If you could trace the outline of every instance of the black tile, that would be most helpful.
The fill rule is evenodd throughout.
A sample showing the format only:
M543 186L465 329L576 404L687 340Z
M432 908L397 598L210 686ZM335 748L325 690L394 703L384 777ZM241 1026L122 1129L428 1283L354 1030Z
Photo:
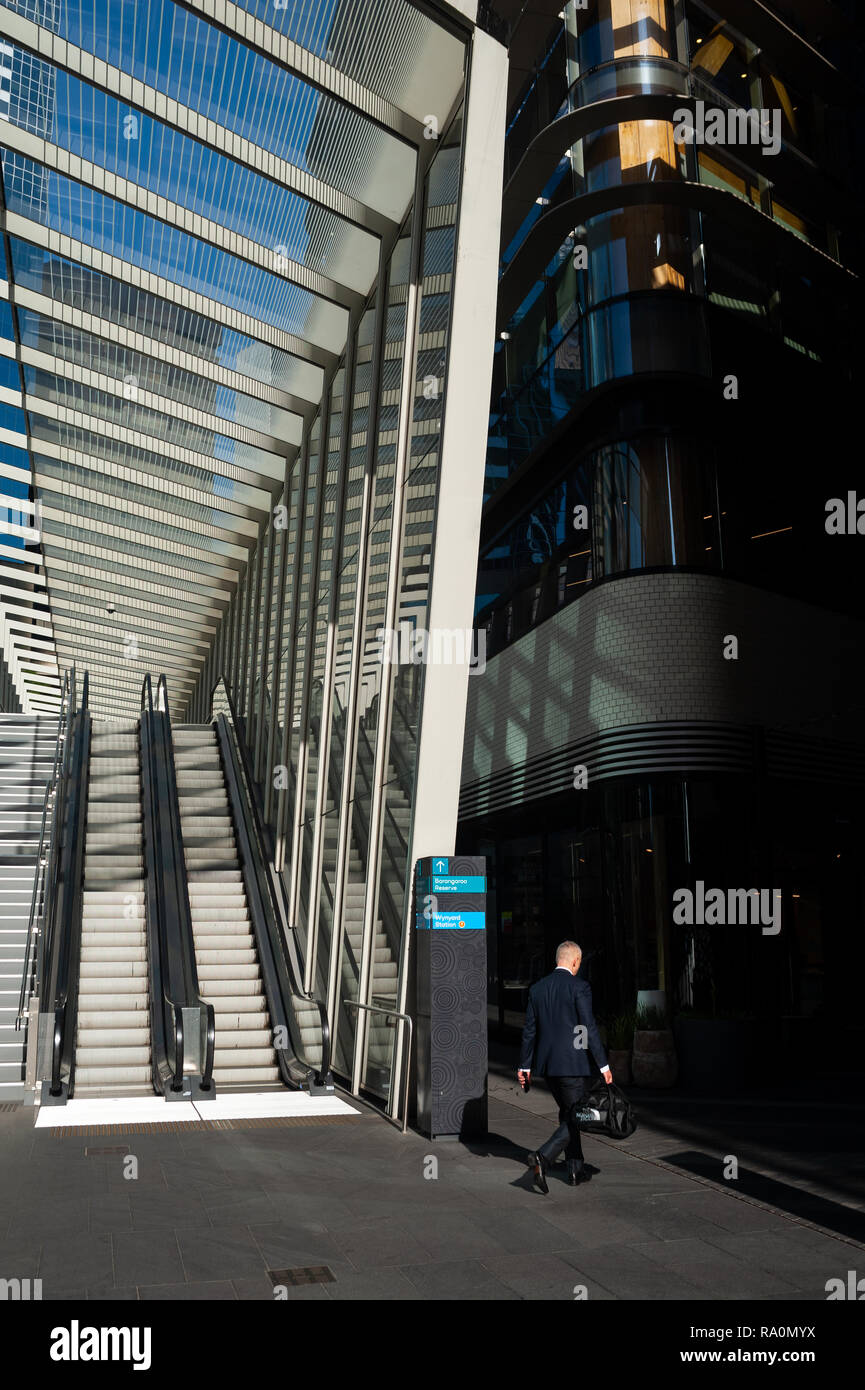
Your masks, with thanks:
M138 1290L140 1301L237 1301L237 1294L230 1281L210 1281L165 1285L139 1286Z
M518 1294L491 1274L479 1260L467 1260L452 1262L440 1262L419 1266L404 1267L402 1273L419 1291L423 1298L439 1300L468 1300L511 1301L519 1299Z
M163 1284L185 1281L185 1275L174 1231L168 1228L163 1230L137 1232L113 1236L115 1271L115 1282L118 1286Z
M73 1241L61 1236L46 1236L43 1240L39 1274L43 1282L43 1298L52 1297L51 1290L56 1287L69 1286L83 1289L102 1280L113 1283L113 1257L111 1237L105 1234L78 1234Z
M260 1273L264 1264L261 1252L247 1228L242 1226L227 1226L205 1230L183 1228L176 1233L187 1281L194 1282L252 1277Z
M399 1269L378 1267L343 1273L334 1283L326 1285L327 1296L334 1301L420 1301L423 1296L420 1291Z
M430 1258L428 1251L408 1228L392 1218L354 1221L334 1229L333 1237L343 1254L356 1268L363 1268L369 1266L419 1264Z

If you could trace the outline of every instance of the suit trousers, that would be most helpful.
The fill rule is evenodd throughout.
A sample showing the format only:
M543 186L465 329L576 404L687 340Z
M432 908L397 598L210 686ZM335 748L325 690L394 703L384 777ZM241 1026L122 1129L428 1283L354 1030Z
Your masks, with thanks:
M559 1108L559 1127L539 1151L546 1161L553 1162L564 1148L566 1158L570 1160L583 1161L583 1156L579 1125L579 1121L569 1121L569 1116L572 1106L583 1099L588 1078L580 1076L547 1076L545 1080Z

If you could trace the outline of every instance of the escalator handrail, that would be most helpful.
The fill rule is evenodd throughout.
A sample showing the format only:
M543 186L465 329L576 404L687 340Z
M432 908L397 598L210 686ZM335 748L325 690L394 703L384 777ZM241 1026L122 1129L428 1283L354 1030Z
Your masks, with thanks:
M322 1044L322 1055L319 1067L309 1066L298 1048L298 1060L316 1074L316 1085L331 1085L331 1044L329 1023L325 1006L317 996L304 990L299 962L295 960L297 945L294 932L290 927L288 936L282 927L289 925L284 899L280 900L281 880L278 889L274 874L269 867L268 844L254 794L254 782L244 742L239 732L236 710L227 679L221 674L211 690L211 708L214 695L221 683L229 712L233 734L228 736L225 745L224 769L235 812L236 829L247 838L247 850L252 888L250 908L256 903L266 951L260 953L263 974L271 973L270 987L278 987L286 1027L295 1014L289 1000L292 994L315 1005L319 1014ZM239 766L232 765L236 757Z
M28 1003L38 976L39 951L34 949L34 937L37 919L43 921L46 904L46 885L50 884L56 855L57 807L56 793L61 764L61 750L64 749L71 694L70 670L66 669L61 689L56 740L51 775L46 785L41 820L35 872L29 912L18 1010L15 1027L19 1031L25 1017L29 1017ZM48 811L53 798L47 856L46 853L46 832L48 828Z
M71 1097L74 1087L76 1015L80 974L86 810L89 779L91 720L89 708L89 674L84 672L81 705L77 707L77 680L73 669L70 699L74 712L71 716L58 795L61 802L60 843L51 904L51 917L47 948L52 1015L50 1095L61 1096L65 1084L67 1097Z
M170 1011L175 1045L174 1066L166 1052L165 1062L172 1077L171 1090L182 1090L186 1051L183 1027L183 1009L196 1010L199 1014L204 1042L200 1084L202 1091L211 1089L215 1047L215 1006L200 998L176 778L169 700L165 673L159 675L155 702L149 672L142 682L141 709L142 725L147 721L148 756L153 759L147 773L153 776L151 786L154 815L150 827L153 836L158 937L159 960L150 962L159 969L161 995ZM166 869L170 874L171 888L165 886Z
M145 872L145 907L150 975L151 1063L154 1091L161 1094L167 1082L174 1091L182 1089L184 1050L182 1009L173 998L166 976L167 954L164 893L162 886L159 821L158 768L159 754L154 737L152 683L148 672L142 685L140 730ZM168 1038L170 1030L173 1036L173 1063L169 1055Z

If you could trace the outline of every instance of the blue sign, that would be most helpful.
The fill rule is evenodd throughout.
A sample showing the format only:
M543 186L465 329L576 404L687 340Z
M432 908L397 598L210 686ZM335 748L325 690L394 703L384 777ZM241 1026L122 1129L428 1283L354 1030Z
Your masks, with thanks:
M485 912L471 911L458 912L436 913L423 925L428 925L429 929L456 930L484 930L486 925Z
M416 927L418 931L435 930L484 930L486 925L486 861L483 857L465 856L431 856L417 861L415 869Z
M486 893L486 881L484 876L450 876L446 877L434 875L431 881L430 890L433 894L446 893Z

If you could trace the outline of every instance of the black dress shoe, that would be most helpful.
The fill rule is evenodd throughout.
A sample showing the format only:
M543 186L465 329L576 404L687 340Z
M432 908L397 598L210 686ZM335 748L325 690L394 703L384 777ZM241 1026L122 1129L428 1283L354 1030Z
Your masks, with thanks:
M528 1154L528 1161L532 1171L533 1184L543 1195L549 1195L549 1190L545 1174L547 1168L543 1156L538 1152Z
M576 1186L589 1181L593 1173L587 1169L587 1165L583 1161L571 1160L568 1163L568 1184L572 1186Z

